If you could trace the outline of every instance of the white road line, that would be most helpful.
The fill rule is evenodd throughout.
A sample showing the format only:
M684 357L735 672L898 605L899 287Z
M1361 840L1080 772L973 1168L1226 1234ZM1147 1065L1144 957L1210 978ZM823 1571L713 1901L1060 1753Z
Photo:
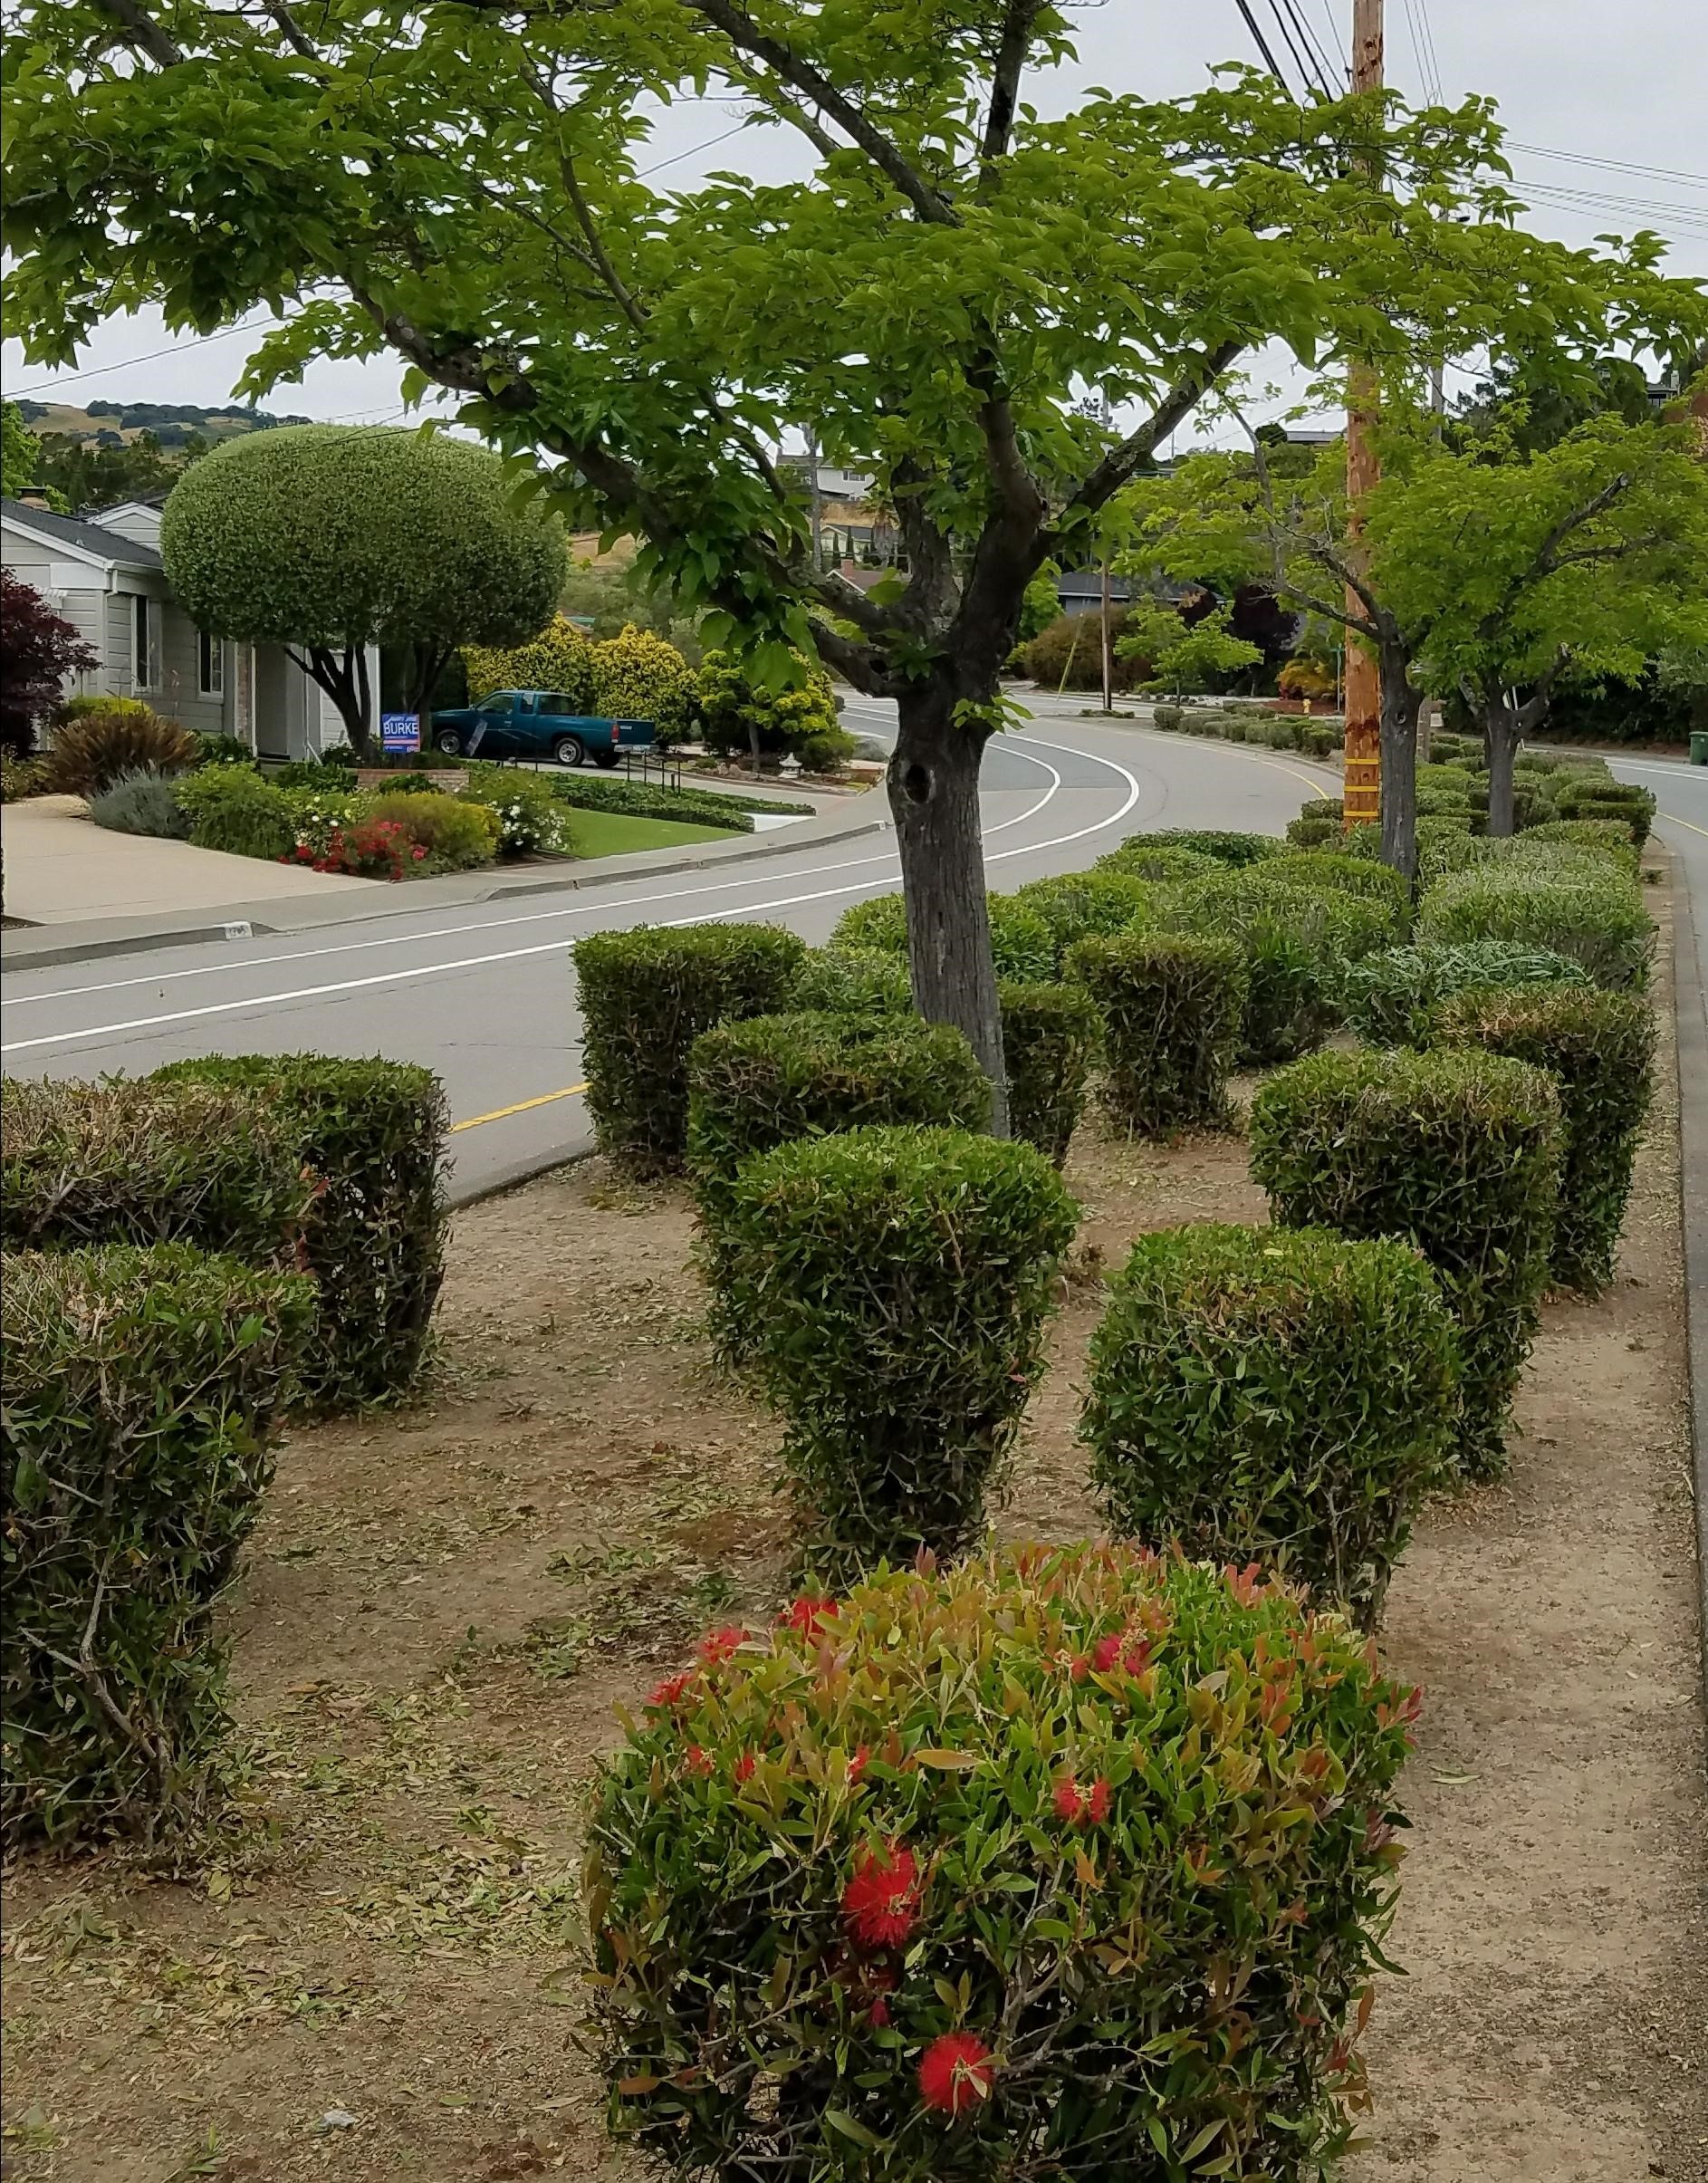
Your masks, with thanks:
M224 1015L264 1009L556 952L563 944L556 939L528 947L410 967L392 972L203 1005L6 1043L0 1050L14 1054L86 1040L94 1040ZM1039 746L1080 757L1117 772L1127 783L1128 793L1118 811L1090 825L1047 841L997 853L991 862L1063 846L1118 822L1142 793L1137 777L1113 761L1045 742ZM740 906L732 914L744 917L867 891L880 882L869 881L851 886L815 890ZM1041 760L1030 760L1051 774L1051 787L1032 809L991 832L1002 832L1041 810L1061 787L1061 774ZM661 921L670 929L715 920L715 913Z

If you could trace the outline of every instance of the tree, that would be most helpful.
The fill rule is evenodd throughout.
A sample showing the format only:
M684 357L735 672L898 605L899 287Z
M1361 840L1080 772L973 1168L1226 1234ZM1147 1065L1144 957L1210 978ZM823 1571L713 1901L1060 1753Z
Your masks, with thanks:
M964 1029L1002 1097L1002 1045L979 843L978 775L1028 585L1044 562L1082 563L1102 511L1241 358L1272 338L1315 362L1470 350L1519 311L1586 348L1605 336L1607 288L1579 255L1514 233L1486 104L1412 119L1383 94L1300 109L1267 77L1233 70L1199 97L1169 104L1096 93L1054 120L1024 95L1026 71L1071 57L1066 11L1043 0L869 10L791 0L636 0L620 7L536 7L517 0L379 0L369 9L236 11L196 0L22 0L8 216L14 324L34 357L61 361L117 292L206 332L265 300L289 321L258 345L243 384L253 397L322 355L395 351L411 367L405 386L457 392L464 419L511 454L531 456L570 524L639 536L644 567L706 618L705 640L748 653L753 678L782 687L807 650L900 714L888 786L905 878L913 986L923 1013ZM769 457L801 417L813 419L822 458L870 470L897 525L907 569L868 593L814 563L807 496ZM780 186L721 175L690 190L643 183L648 108L708 92L741 102L752 125L792 131L806 173ZM1665 317L1655 246L1618 263L1622 324ZM1111 445L1075 404L1089 389L1125 423Z
M725 757L746 752L755 775L761 772L763 757L791 753L803 760L810 753L835 751L840 732L830 678L819 668L803 660L804 679L777 688L757 688L744 671L740 659L714 650L701 665L695 710L706 747ZM852 738L842 738L847 748L852 749Z
M5 498L16 499L37 485L42 441L26 428L20 409L14 402L6 402L0 406L0 491Z
M96 510L170 491L185 467L185 461L167 456L153 431L142 430L133 441L111 447L94 445L61 434L45 435L42 441L41 480L71 511Z
M71 622L52 611L40 592L8 569L0 569L0 745L14 756L27 756L33 747L36 723L59 701L64 678L72 674L94 669L100 658Z
M1189 622L1177 607L1147 599L1135 602L1128 611L1126 630L1116 649L1122 657L1146 663L1150 684L1172 693L1208 688L1217 678L1262 662L1262 649L1232 634L1232 607L1216 604Z
M406 683L412 709L423 710L447 660L461 643L499 646L522 642L549 622L568 563L560 529L535 504L518 509L498 457L465 441L385 428L301 426L242 437L207 455L186 472L166 503L160 544L169 582L197 624L213 634L248 642L279 642L338 706L352 750L365 755L373 721L365 649L370 643L408 648L412 666Z
M464 649L468 700L475 705L497 689L544 689L566 695L575 711L590 715L595 711L594 643L588 634L561 613L537 633L521 645L501 648L469 646Z
M1489 832L1502 836L1513 832L1513 764L1520 743L1545 721L1558 684L1638 678L1655 653L1708 642L1708 472L1686 428L1626 423L1606 412L1531 454L1525 443L1507 443L1504 460L1425 446L1389 472L1370 496L1366 514L1369 582L1410 639L1414 680L1425 689L1460 691L1483 725L1489 755Z

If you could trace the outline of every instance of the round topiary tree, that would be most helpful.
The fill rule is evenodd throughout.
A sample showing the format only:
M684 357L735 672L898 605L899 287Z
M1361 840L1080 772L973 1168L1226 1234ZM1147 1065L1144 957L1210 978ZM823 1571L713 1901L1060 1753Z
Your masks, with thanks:
M792 754L806 763L814 744L835 749L840 731L834 697L829 676L813 665L799 685L769 688L755 682L739 661L721 650L708 652L701 667L695 708L700 733L706 748L725 758L747 756L757 774L764 758Z
M498 457L467 442L389 428L312 426L276 428L232 440L188 468L173 490L164 514L160 543L169 582L197 624L213 634L246 642L280 643L336 704L354 751L367 752L373 706L365 648L377 643L408 649L410 703L419 710L458 644L513 645L531 637L549 620L568 568L558 526L533 507L518 506Z
M648 718L653 723L657 743L666 747L686 739L691 730L696 695L696 676L676 647L657 634L629 623L616 637L598 642L590 649L594 709L603 716Z

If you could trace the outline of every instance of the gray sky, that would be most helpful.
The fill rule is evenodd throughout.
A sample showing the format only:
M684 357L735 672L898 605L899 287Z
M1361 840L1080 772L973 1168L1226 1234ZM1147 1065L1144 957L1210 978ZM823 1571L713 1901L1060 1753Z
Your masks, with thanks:
M1652 226L1673 241L1670 269L1708 278L1708 153L1702 116L1708 111L1708 0L1388 0L1388 81L1416 100L1435 78L1449 101L1473 90L1494 96L1513 140L1509 151L1523 193L1533 186L1528 226L1535 232L1582 245L1598 234ZM1105 0L1079 10L1079 64L1029 86L1039 107L1056 111L1089 83L1152 96L1181 95L1200 87L1214 63L1257 58L1234 0ZM5 341L0 361L7 394L50 393L77 403L91 399L224 401L246 351L241 332L174 341L153 312L108 322L87 344L73 372L27 367L18 343ZM731 124L729 106L690 102L659 116L654 142L669 179L686 184L710 168L740 165L758 173L787 171L782 132L769 131L708 147ZM379 361L312 364L300 386L278 388L267 406L329 420L400 420L398 364ZM1298 0L1322 51L1338 63L1334 31L1346 38L1350 0ZM1271 0L1249 1L1285 68Z

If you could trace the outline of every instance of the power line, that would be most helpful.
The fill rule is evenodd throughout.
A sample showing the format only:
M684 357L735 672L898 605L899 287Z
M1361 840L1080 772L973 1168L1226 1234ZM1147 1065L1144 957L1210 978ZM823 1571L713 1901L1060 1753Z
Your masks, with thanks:
M1310 59L1310 73L1326 99L1332 99L1335 95L1331 83L1331 68L1296 0L1281 0L1294 29Z
M1247 0L1236 0L1236 5L1267 67L1280 84L1292 95L1291 89L1269 46Z
M1341 34L1338 18L1331 0L1319 0L1340 63L1343 78L1350 75L1350 64L1346 45Z
M1680 182L1708 189L1708 177L1687 172L1529 144L1509 139L1508 149L1526 155Z
M1291 9L1284 14L1281 0L1269 0L1270 10L1274 17L1282 40L1307 89L1313 88L1315 82L1311 63L1299 43L1290 19Z
M286 322L273 320L253 325L236 324L172 344L161 349L105 365L62 374L57 380L8 391L8 399L27 399L72 382L184 352L242 332L259 332Z

